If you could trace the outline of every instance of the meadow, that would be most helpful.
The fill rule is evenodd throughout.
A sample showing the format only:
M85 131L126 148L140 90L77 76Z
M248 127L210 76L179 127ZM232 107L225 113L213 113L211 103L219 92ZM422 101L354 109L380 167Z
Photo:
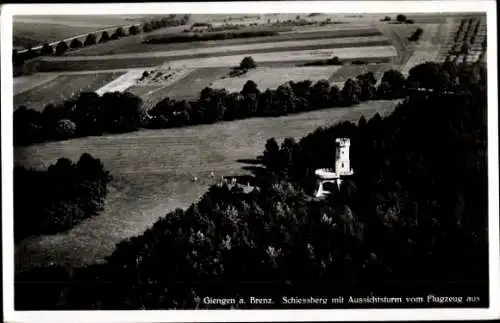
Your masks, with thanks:
M262 153L266 140L271 137L281 140L285 137L300 138L318 127L331 125L344 120L357 121L362 116L368 118L377 113L384 115L391 113L397 101L371 101L354 107L323 110L276 118L260 118L175 129L151 130L112 136L92 137L15 148L14 155L15 161L29 167L44 168L63 156L75 161L84 151L100 159L115 179L110 183L111 189L107 199L105 209L101 215L84 221L67 233L29 238L16 247L16 270L22 270L32 266L46 265L51 262L64 263L77 266L102 260L113 251L115 244L128 237L140 234L168 212L178 207L186 207L201 196L213 181L208 178L212 170L218 177L244 174L242 159L251 159ZM191 182L194 175L200 179L198 183Z

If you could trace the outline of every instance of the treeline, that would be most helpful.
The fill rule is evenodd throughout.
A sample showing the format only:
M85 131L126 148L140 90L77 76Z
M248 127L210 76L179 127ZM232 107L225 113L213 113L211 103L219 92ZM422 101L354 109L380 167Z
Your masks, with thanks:
M275 36L279 35L279 31L263 30L246 30L242 31L220 32L196 34L182 35L174 34L158 36L153 38L144 40L143 43L150 44L157 44L180 43L198 41L208 41L245 38Z
M321 128L297 142L289 137L279 145L273 138L269 140L261 157L262 168L254 168L257 186L251 193L245 193L238 187L214 186L196 203L184 211L179 209L166 215L142 235L120 243L104 265L95 265L69 272L56 267L18 275L15 304L21 309L101 309L105 310L218 308L201 302L204 296L237 297L261 295L274 298L277 305L283 295L301 296L338 294L399 296L435 293L448 296L481 295L482 303L487 302L488 267L487 195L487 173L486 88L484 79L479 78L472 88L469 83L460 84L460 92L413 92L390 116L383 118L378 114L369 120L361 118L358 123L343 122L327 128ZM309 193L315 180L314 169L333 165L335 158L335 139L339 137L351 137L351 158L354 174L324 200L312 199ZM48 281L47 277L68 283L63 294L56 284L33 284L30 280ZM30 303L29 298L44 301Z
M14 169L14 236L16 243L32 235L51 234L68 230L85 219L95 215L102 210L107 192L107 186L111 179L109 172L105 170L100 160L94 158L85 152L75 164L66 158L61 158L46 170L27 169L22 166L17 165Z
M187 24L189 20L189 15L185 15L181 17L177 17L176 15L169 15L171 16L153 20L140 25L132 25L126 30L122 27L117 27L114 32L110 34L106 31L103 31L100 36L96 33L89 33L83 42L75 37L69 44L64 41L60 41L55 47L45 42L40 50L35 50L29 47L27 51L21 53L17 50L13 50L12 56L14 71L14 76L21 75L29 71L24 66L25 61L33 59L40 56L62 55L69 50L74 49L91 46L99 43L103 43L124 37L139 34L141 31L147 33L162 28L183 25Z
M93 92L83 92L77 99L67 101L57 107L51 104L47 105L42 112L30 109L22 106L15 110L13 115L14 145L24 145L53 140L63 140L77 137L102 135L104 133L121 133L134 131L147 123L148 116L144 109L140 98L127 92L123 93L118 92L106 93L101 96Z
M314 84L310 81L288 82L273 90L260 91L254 81L248 81L240 92L230 93L223 89L206 88L202 90L198 99L189 101L177 101L166 97L147 112L140 98L130 93L106 93L100 96L92 92L81 93L77 99L67 101L57 107L49 103L41 113L23 106L14 111L14 145L23 145L54 140L63 140L77 137L101 135L105 133L121 133L135 131L141 128L167 128L212 123L254 117L269 117L334 107L348 106L379 97L375 86L376 80L372 73L367 73L356 78L347 80L343 88L333 86L326 80L319 81ZM405 94L401 91L391 91L391 87L400 88L393 84L395 78L384 77L384 85L380 94L383 99L401 97ZM241 61L245 69L256 66L250 56ZM400 81L405 81L401 74Z
M211 123L254 117L272 117L327 108L352 106L366 100L404 98L413 89L427 89L438 92L449 91L457 92L475 86L479 79L485 80L485 67L481 64L456 66L450 63L425 63L411 69L407 80L399 71L391 70L385 72L377 88L375 76L370 72L346 81L342 89L324 79L313 84L310 80L298 82L288 82L275 89L261 92L254 81L247 81L240 92L230 93L223 89L204 88L197 100L181 101L165 98L147 112L140 98L130 93L107 93L100 97L94 93L82 93L77 99L68 101L57 107L49 105L41 112L21 107L14 112L14 145L24 145L51 140L59 140L106 133L120 133L133 131L143 128L159 129Z
M320 66L339 65L343 65L343 62L336 56L333 57L328 59L322 60L317 60L309 62L304 63L302 66Z

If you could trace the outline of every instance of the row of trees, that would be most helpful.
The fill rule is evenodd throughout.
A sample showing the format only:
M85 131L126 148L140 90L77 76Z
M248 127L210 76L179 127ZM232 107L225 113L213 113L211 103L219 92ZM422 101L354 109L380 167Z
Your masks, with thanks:
M147 22L140 26L134 25L130 26L127 31L122 27L117 27L114 32L110 34L106 31L101 32L99 39L96 33L89 33L83 42L76 38L71 40L69 44L64 41L59 42L54 48L49 43L44 43L42 47L39 51L29 48L27 52L20 53L16 50L13 50L13 62L14 66L22 66L26 60L30 60L39 56L56 55L62 55L70 49L76 49L94 45L98 43L103 43L121 38L126 36L139 34L141 31L147 33L162 28L183 25L187 24L189 20L189 15L185 15L181 17L177 17L175 14L170 16L148 22Z
M50 234L68 230L86 218L96 215L104 207L104 200L107 194L107 186L111 179L109 172L105 170L101 162L85 152L75 164L66 158L61 158L46 170L27 169L22 166L15 166L14 171L14 235L16 243L31 235Z
M368 121L362 117L358 124L343 122L327 128L321 128L297 142L289 137L279 145L273 138L267 142L263 155L258 159L264 166L254 169L257 188L248 194L236 187L214 186L196 203L184 211L179 209L166 215L143 234L120 243L106 263L68 272L54 267L17 276L16 305L21 309L157 309L218 307L200 302L204 296L229 297L264 295L275 298L277 305L282 295L306 296L336 293L351 295L372 293L390 296L430 294L453 296L478 295L487 302L488 263L486 139L486 88L481 81L476 88L467 89L465 83L459 92L414 92L387 118L376 115ZM354 174L325 200L312 200L308 192L315 181L314 169L333 165L335 158L335 137L351 137L351 158ZM65 282L64 294L56 284L32 284L30 280L47 280L47 276Z
M206 88L202 90L198 99L190 101L178 101L166 97L147 112L140 98L130 93L107 93L102 96L92 93L82 93L77 99L68 101L57 107L49 105L41 112L21 107L14 112L14 144L23 145L50 140L58 140L84 136L134 131L140 128L167 128L210 123L255 117L269 117L329 108L351 106L367 100L404 98L409 90L421 88L439 92L451 91L455 92L479 86L479 82L485 82L485 68L481 65L468 66L464 65L458 67L450 63L441 64L425 63L411 69L407 80L399 71L391 70L385 72L379 85L371 72L359 76L355 79L348 79L342 89L324 79L313 84L310 80L298 82L288 82L275 89L261 92L254 81L247 81L240 92L230 93L223 89ZM245 67L253 66L251 58L245 58Z
M279 35L279 32L272 30L244 30L240 31L234 31L212 32L200 34L201 33L189 34L176 34L162 35L144 40L143 43L150 44L157 44L180 43L198 41L209 41L230 39L245 38L262 37L275 36Z

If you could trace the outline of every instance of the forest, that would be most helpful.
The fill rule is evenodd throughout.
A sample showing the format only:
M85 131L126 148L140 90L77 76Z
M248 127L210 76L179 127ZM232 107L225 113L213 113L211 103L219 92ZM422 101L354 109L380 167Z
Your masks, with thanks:
M459 69L431 64L418 67L408 77L418 87L432 89L410 91L391 115L383 118L378 114L369 120L362 117L357 123L345 122L318 129L297 142L290 137L279 143L271 137L251 167L255 177L252 192L245 192L237 186L215 185L198 201L185 210L178 209L166 215L140 236L121 242L105 264L68 269L57 266L37 269L16 275L16 309L197 309L218 307L202 303L205 296L229 297L264 296L273 297L277 303L266 308L280 308L279 300L282 296L339 295L426 295L431 293L450 296L481 295L482 305L487 304L488 283L487 132L486 74L483 65ZM351 160L354 174L327 198L319 200L311 197L315 169L332 165L335 158L334 140L338 137L351 137Z
M102 210L107 193L107 185L111 179L109 172L105 170L103 165L99 159L95 159L85 152L76 163L64 158L58 159L56 163L49 166L47 170L28 169L17 164L14 169L14 235L16 244L31 235L51 234L68 230L86 218L97 215Z

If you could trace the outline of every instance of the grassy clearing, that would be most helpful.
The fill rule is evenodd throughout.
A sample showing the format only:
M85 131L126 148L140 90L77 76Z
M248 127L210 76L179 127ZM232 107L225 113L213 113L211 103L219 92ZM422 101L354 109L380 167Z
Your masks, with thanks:
M16 108L23 104L29 108L41 111L48 103L58 104L77 95L81 92L88 91L95 91L119 76L124 73L115 72L117 73L102 73L94 74L72 75L61 75L47 82L20 94L14 96L14 105Z
M250 80L254 81L262 92L267 89L274 89L283 84L289 81L296 81L310 80L313 82L324 79L329 80L335 71L341 68L340 66L327 66L325 67L302 67L280 68L259 68L249 71L245 74L239 77L221 79L214 82L213 84L213 88L224 88L231 92L239 92L247 81Z
M13 78L13 91L14 95L17 95L39 86L50 81L55 79L59 75L55 73L45 73L43 74L36 74L32 75Z
M332 109L276 118L258 118L217 124L175 129L145 131L120 135L77 139L63 142L55 142L27 147L16 147L14 152L15 160L27 166L44 168L62 156L75 161L84 151L100 159L114 177L103 214L94 218L86 220L66 234L39 237L26 240L16 248L16 270L24 269L28 266L46 265L50 261L80 265L97 261L110 254L117 243L126 238L141 233L169 211L177 207L186 207L201 196L211 182L208 176L212 170L219 176L241 174L244 164L238 163L238 159L253 158L262 153L266 139L273 137L281 139L287 136L299 138L319 127L330 125L343 120L357 121L362 115L369 117L378 112L383 115L392 112L396 102L390 101L374 101L351 108ZM193 176L200 178L200 183L190 182Z

